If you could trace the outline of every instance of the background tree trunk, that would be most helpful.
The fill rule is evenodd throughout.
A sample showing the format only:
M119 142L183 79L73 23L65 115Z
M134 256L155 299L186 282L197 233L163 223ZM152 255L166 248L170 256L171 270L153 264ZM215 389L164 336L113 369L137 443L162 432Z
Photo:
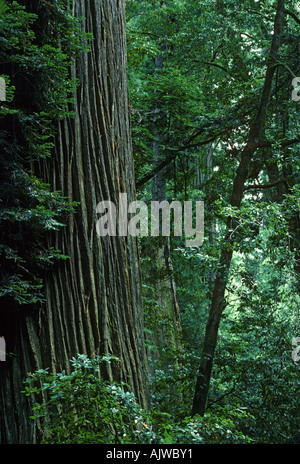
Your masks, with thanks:
M148 338L151 338L151 345L155 347L155 351L148 354L156 360L160 361L162 366L170 363L169 356L170 352L176 355L183 350L182 343L182 337L180 317L180 311L177 299L176 285L173 273L173 267L171 255L171 250L170 237L160 236L156 241L153 237L146 248L146 255L151 257L151 261L148 266L144 266L143 270L145 277L145 281L153 284L155 292L154 297L157 303L157 311L155 318L157 322L152 329L151 336L148 333ZM164 141L164 136L162 129L165 125L166 116L158 103L155 109L154 126L153 157L153 168L159 165L164 157L161 152L161 145ZM166 167L157 173L152 179L152 201L156 201L160 202L166 200ZM164 43L162 46L162 52L155 57L155 69L159 72L163 70L164 64L163 50L167 48ZM165 350L168 350L168 355L164 356ZM165 3L161 2L160 7Z
M156 353L155 358L160 359L162 365L170 363L169 355L164 359L164 351L167 349L176 355L183 352L182 341L182 336L179 305L177 299L177 295L176 284L173 271L173 265L171 255L171 250L170 237L159 237L157 241L153 241L147 250L148 256L151 256L151 262L145 277L146 281L153 282L158 310L158 314L156 314L157 325L153 328L152 341L156 348ZM152 179L152 201L162 201L166 200L166 185L165 170L163 170ZM153 147L154 157L159 162L160 156L158 143L156 140Z
M225 237L221 255L218 275L215 280L210 309L205 335L193 402L191 415L193 416L197 414L204 415L207 406L210 382L215 351L217 346L218 332L222 314L226 304L224 299L233 252L234 232L238 224L236 219L232 217L228 217ZM243 197L245 184L247 177L252 156L258 147L259 142L265 139L265 123L274 74L276 68L274 64L278 53L283 26L284 0L278 0L276 14L274 24L274 30L266 74L260 101L257 113L250 126L248 139L246 144L242 151L240 161L234 181L230 201L231 206L236 207L240 207Z
M0 363L1 374L0 387L0 443L30 443L38 441L38 435L29 419L30 405L21 393L23 380L28 372L47 367L53 372L68 368L70 358L78 353L90 355L110 353L119 357L121 362L113 368L108 366L104 374L107 378L125 381L133 390L142 406L147 406L147 365L144 346L143 321L139 259L136 239L132 237L98 237L96 233L96 205L103 200L112 200L117 206L119 193L127 193L129 202L135 199L133 162L131 147L126 68L125 0L77 0L74 15L85 17L81 27L87 32L92 32L94 36L89 53L83 53L74 65L72 73L82 81L75 96L75 118L62 121L59 126L54 155L39 166L39 172L43 173L43 179L72 200L80 202L76 213L70 215L65 229L48 237L49 245L62 250L70 259L55 266L45 277L46 304L33 311L13 307L1 317L1 327L7 343L7 350L15 354L4 363Z

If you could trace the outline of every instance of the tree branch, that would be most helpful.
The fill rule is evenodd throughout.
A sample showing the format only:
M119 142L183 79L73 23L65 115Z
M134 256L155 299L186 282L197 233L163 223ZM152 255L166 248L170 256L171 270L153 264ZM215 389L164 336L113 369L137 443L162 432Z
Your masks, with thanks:
M218 398L215 400L209 403L207 407L207 410L214 404L219 402L227 396L232 394L235 391L236 387L236 383L234 380L234 385L232 389L226 392Z
M300 18L298 18L298 16L293 12L289 10L285 9L284 8L284 13L289 15L290 16L299 24L300 24Z
M216 67L222 70L226 73L230 75L232 78L232 76L228 70L224 67L223 66L216 63L203 61L202 63L207 65ZM197 61L196 59L195 61Z
M279 46L279 38L281 34L281 29L278 25L278 19L275 27L270 54L272 61L268 67L260 102L260 106L257 117L253 122L251 127L246 152L250 147L251 154L258 148L271 147L278 142L273 141L269 141L264 138L264 127L267 107L271 90L272 80L276 66L285 64L276 62L277 50ZM209 124L205 124L199 129L193 132L185 143L179 147L175 148L169 147L164 147L169 151L174 152L169 155L142 178L135 183L138 189L151 179L172 161L176 158L179 152L188 149L196 148L205 145L214 141L219 137L235 126L230 121L226 124L225 118L221 118ZM213 135L206 140L192 143L193 141L207 130L211 129L215 129L216 124L219 125L219 130ZM279 145L284 148L294 144L300 142L300 137L294 139L284 141ZM228 73L228 71L220 65L210 62L203 62L207 64L218 67ZM238 104L235 110L236 112L239 108ZM280 15L284 12L279 9ZM246 121L239 121L240 124Z
M264 184L254 184L248 185L244 187L244 191L252 189L266 189L274 187L281 184L285 184L289 190L289 187L286 180L284 179L280 180L279 180L272 183Z
M173 152L162 161L143 177L136 182L136 188L140 188L177 157L180 151L187 149L196 148L200 146L206 145L214 141L219 137L226 131L224 130L220 132L214 136L208 139L193 144L189 143L195 138L201 134L202 130L191 136L185 144L177 148L165 147L168 150ZM275 141L261 140L256 143L256 148L271 148L274 144L279 143ZM300 137L292 139L283 141L280 145L283 149L287 147L300 142ZM268 188L266 187L260 187L263 188ZM249 186L246 187L249 189Z
M256 143L257 148L270 148L274 145L279 143L277 141L261 140ZM285 148L292 145L296 144L300 142L300 137L296 137L296 138L288 140L282 141L279 145L280 147Z

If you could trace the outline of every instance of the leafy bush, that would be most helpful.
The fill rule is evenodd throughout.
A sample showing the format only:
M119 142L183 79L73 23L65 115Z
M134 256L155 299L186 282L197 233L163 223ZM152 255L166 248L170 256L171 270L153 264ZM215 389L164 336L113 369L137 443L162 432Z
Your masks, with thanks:
M6 81L6 102L1 102L0 113L1 128L0 133L0 241L0 298L4 298L3 306L8 307L10 302L21 304L31 304L43 300L43 280L45 268L59 259L67 259L65 255L58 250L51 249L46 240L49 231L60 230L69 214L77 204L62 196L61 191L53 191L53 186L43 182L40 176L43 169L37 165L41 159L51 156L54 148L54 139L59 121L73 114L72 109L73 96L79 82L71 76L70 68L73 58L86 48L91 35L81 33L80 18L75 18L70 13L64 0L60 0L54 3L44 2L39 6L39 16L31 12L31 2L25 2L26 6L14 1L1 1L0 42L1 77ZM34 174L37 170L39 178Z
M234 410L230 412L224 408L219 408L218 412L206 413L204 417L198 416L191 418L189 417L183 420L182 423L174 424L166 422L165 426L161 426L161 433L163 437L163 443L170 444L246 444L251 442L250 438L246 436L243 432L238 429L238 419L244 419L248 416L247 413L241 410Z
M38 371L28 377L25 382L26 386L24 392L27 396L31 395L35 396L32 418L39 423L43 434L42 443L61 444L59 443L76 444L83 443L87 444L104 443L126 444L131 443L151 443L156 437L149 423L148 415L136 402L133 394L125 390L126 386L108 382L102 379L100 373L102 364L114 362L117 358L110 356L97 357L90 359L85 355L79 355L77 359L73 358L71 362L73 368L70 374L63 372L55 374L50 374L47 369Z
M248 438L238 429L240 420L244 420L246 413L241 410L230 411L224 408L219 409L202 417L186 418L179 422L174 421L172 415L158 410L150 412L142 409L136 401L133 393L126 391L126 384L111 383L101 378L101 365L120 360L110 355L90 359L85 355L79 355L71 360L72 370L68 375L65 371L55 374L48 373L48 369L39 370L28 376L25 382L25 394L32 397L34 406L32 419L36 422L42 433L42 443L47 444L149 444L153 443L170 444L236 443L248 443Z

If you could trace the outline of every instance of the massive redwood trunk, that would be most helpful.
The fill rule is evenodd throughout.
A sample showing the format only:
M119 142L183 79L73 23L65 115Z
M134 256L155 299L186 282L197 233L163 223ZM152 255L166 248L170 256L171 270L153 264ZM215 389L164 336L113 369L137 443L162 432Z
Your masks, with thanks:
M126 69L125 0L76 0L74 15L85 17L82 25L85 32L92 32L94 36L89 53L82 53L74 65L72 72L81 82L75 97L75 118L65 120L60 123L53 157L43 162L37 169L53 187L71 200L80 202L76 214L70 214L66 227L48 239L50 245L63 251L70 259L55 266L45 277L46 304L33 311L14 307L1 319L2 331L6 338L8 350L15 354L4 363L0 363L1 374L0 385L0 443L31 443L38 440L37 432L29 419L30 405L21 393L23 380L28 372L47 367L56 372L68 367L68 360L79 352L90 355L109 353L119 357L122 361L112 370L107 368L106 377L125 381L135 393L142 407L147 404L147 372L144 341L139 260L136 238L129 237L98 237L96 230L96 205L103 200L111 200L117 204L119 193L128 193L128 201L134 200L133 158L131 148Z

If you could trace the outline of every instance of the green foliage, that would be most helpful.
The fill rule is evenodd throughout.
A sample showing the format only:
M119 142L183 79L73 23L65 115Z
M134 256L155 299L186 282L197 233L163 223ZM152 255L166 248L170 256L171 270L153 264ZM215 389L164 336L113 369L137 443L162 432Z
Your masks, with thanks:
M0 297L11 297L20 304L28 304L43 300L41 275L55 260L68 258L58 250L47 247L40 238L48 231L59 230L64 225L61 221L68 211L73 212L75 203L72 204L58 192L52 192L49 186L36 177L21 170L18 164L6 163L2 167L0 194L1 200L6 207L0 209L1 239L0 251L1 269L1 278Z
M176 423L172 423L170 414L158 415L160 426L163 431L164 443L171 444L244 444L251 443L251 439L239 430L244 421L252 419L242 408L231 409L226 407L218 407L212 412L208 412L204 417L198 416L194 416L193 418L187 417L181 422Z
M44 443L164 443L171 444L284 443L299 430L299 368L291 359L291 339L299 334L299 158L298 145L282 146L281 141L298 138L297 107L290 97L290 76L299 75L297 23L288 16L270 99L265 138L278 141L271 149L257 148L248 176L241 208L230 207L230 196L240 157L261 91L272 33L274 2L193 0L127 0L128 69L131 103L133 145L137 178L141 178L151 170L155 161L153 144L158 142L161 159L174 155L165 170L167 199L205 200L205 241L201 248L186 249L181 239L172 239L172 257L182 324L184 353L167 346L156 359L155 330L165 328L169 322L156 300L154 287L156 274L144 283L146 339L151 375L151 411L143 411L125 385L103 381L100 367L117 359L109 356L91 360L82 355L72 361L71 373L50 374L47 370L35 372L27 379L25 393L35 399L34 418L42 429ZM42 271L58 258L66 259L58 250L48 249L43 239L47 231L59 230L73 207L59 192L54 192L31 172L30 165L52 154L56 122L72 115L72 95L78 83L69 74L71 59L87 47L89 37L82 37L79 24L66 9L64 1L42 2L39 18L16 1L0 3L0 31L2 74L7 84L7 101L1 107L1 116L10 128L18 127L18 138L1 132L1 209L0 213L1 255L1 296L11 297L20 304L42 301ZM203 417L189 417L214 280L220 271L220 251L225 242L224 231L228 216L236 220L229 245L234 252L226 294L226 307L221 321L207 412ZM143 258L142 265L145 270L153 258L149 255ZM150 186L138 194L150 198ZM275 184L267 190L259 187L269 182ZM286 6L295 11L291 1Z
M120 361L113 356L107 355L90 359L85 354L71 360L72 369L69 374L64 371L56 374L50 374L47 369L40 370L28 376L25 382L24 394L33 398L34 403L32 419L37 422L42 433L42 444L137 444L156 443L171 444L234 443L245 443L249 442L248 438L237 430L237 425L245 419L245 412L240 409L232 411L225 408L220 408L204 417L186 418L180 422L175 422L171 414L155 411L151 414L140 407L137 403L133 394L126 390L126 386L115 383L111 383L102 379L101 370L105 364Z
M111 355L89 359L83 354L71 360L72 370L70 374L64 372L56 374L49 374L47 369L38 371L27 378L24 392L27 396L34 395L35 399L34 414L33 418L41 423L43 434L42 443L61 444L61 443L74 444L84 443L88 444L113 443L117 444L140 443L150 443L156 438L148 422L148 414L139 407L134 398L133 394L125 390L125 386L105 381L101 378L101 365L119 360ZM38 397L42 398L39 402Z
M282 146L284 140L299 140L298 107L291 99L291 78L299 74L297 21L287 14L267 115L265 139L275 141L271 148L257 148L248 172L241 208L230 207L230 197L242 150L247 142L249 124L256 112L265 74L275 13L275 2L191 0L146 1L128 0L127 5L129 76L133 130L133 145L137 178L142 179L155 165L154 141L159 147L160 160L173 156L164 170L167 200L205 200L205 239L201 248L186 249L181 239L171 239L172 257L183 334L184 356L166 347L156 360L152 333L163 324L153 290L155 274L145 281L145 313L147 346L150 356L153 415L166 414L166 434L170 415L178 422L190 428L189 415L215 277L221 272L220 251L226 243L234 252L226 294L226 306L220 327L207 413L202 420L199 442L226 443L226 434L205 435L205 423L212 413L217 425L229 420L226 410L243 411L243 420L235 422L237 432L258 443L285 443L299 428L297 409L299 368L293 364L291 357L291 341L299 332L299 184L299 143ZM151 198L151 182L138 190L139 199ZM236 220L229 242L224 233L228 217ZM299 17L295 4L288 0L286 7ZM153 257L143 255L142 266L145 270ZM172 422L169 442L176 440Z
M42 159L51 156L54 148L54 139L58 121L74 114L71 107L74 92L79 82L71 77L70 69L71 61L81 51L87 49L87 42L92 37L81 34L80 19L75 19L66 8L66 2L60 1L51 4L45 1L39 10L39 16L30 12L30 5L25 6L15 1L7 2L4 5L0 21L0 40L1 46L0 59L2 75L6 82L7 101L3 102L0 109L1 126L0 137L1 150L0 155L0 199L1 203L0 218L1 261L0 282L0 297L6 297L20 304L33 303L44 300L42 291L44 270L57 259L67 259L65 255L47 245L45 239L48 232L61 229L69 213L74 212L76 202L72 203L58 191L53 191L51 186L46 184L32 172L37 171L37 163Z
M291 357L291 342L294 333L298 333L299 313L299 295L295 292L296 282L292 262L278 263L274 258L274 252L271 260L267 249L261 264L261 251L257 249L256 253L246 257L239 255L235 257L228 299L228 306L225 311L221 331L221 340L216 359L215 376L212 386L212 395L214 400L223 396L222 403L234 405L238 403L243 404L255 418L255 423L244 424L248 434L261 443L284 443L298 431L299 421L297 412L299 368L293 364ZM281 250L277 249L277 256L281 256Z

